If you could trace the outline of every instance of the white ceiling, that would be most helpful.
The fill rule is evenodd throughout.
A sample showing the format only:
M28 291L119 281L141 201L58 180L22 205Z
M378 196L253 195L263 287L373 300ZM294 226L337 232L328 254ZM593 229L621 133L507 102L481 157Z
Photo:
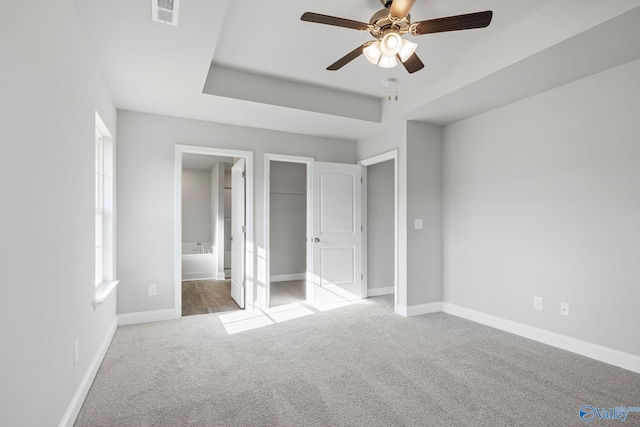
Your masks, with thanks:
M486 10L495 12L489 28L411 37L419 46L417 51L426 68L410 76L401 66L391 71L374 67L362 56L338 71L325 71L327 66L371 38L369 33L300 21L301 14L308 11L368 22L372 14L383 7L378 0L326 0L319 2L296 0L265 1L251 0L182 0L178 28L152 22L150 0L74 0L103 68L104 74L118 108L276 130L354 140L377 133L396 120L412 119L439 124L450 123L589 75L640 58L640 0L417 0L410 17L415 21ZM381 81L391 75L398 77L400 101L388 102Z
M392 71L373 66L362 56L340 70L335 72L326 71L326 67L365 42L373 39L370 33L301 21L300 16L307 11L340 17L368 23L372 15L383 8L380 0L327 0L320 2L292 0L280 0L276 9L273 2L260 1L235 1L230 3L213 59L215 63L219 63L233 68L355 92L381 98L387 94L381 84L384 78L397 74L402 88L409 88L418 76L410 76L402 67ZM448 57L454 56L483 42L519 20L542 8L553 0L417 0L411 13L412 21L416 21L487 10L496 10L496 16L489 28L415 37L405 36L418 44L417 53L429 69ZM277 23L263 32L257 29L254 40L242 33L256 29L264 28L265 22Z

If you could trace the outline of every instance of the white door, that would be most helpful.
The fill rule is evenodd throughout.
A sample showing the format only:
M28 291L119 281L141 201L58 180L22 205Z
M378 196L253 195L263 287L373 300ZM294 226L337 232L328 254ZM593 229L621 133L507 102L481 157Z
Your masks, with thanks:
M245 200L245 159L240 159L233 165L231 173L232 182L231 215L231 296L241 308L245 308Z
M361 224L361 166L356 165L314 162L312 187L313 195L313 220L311 290L313 303L317 304L349 301L363 299L361 256L362 235Z

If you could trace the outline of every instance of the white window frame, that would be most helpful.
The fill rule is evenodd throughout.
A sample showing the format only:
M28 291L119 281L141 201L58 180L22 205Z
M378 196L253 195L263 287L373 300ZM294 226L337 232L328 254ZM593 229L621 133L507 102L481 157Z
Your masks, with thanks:
M95 120L94 168L95 172L94 202L95 208L95 250L94 254L95 264L94 277L95 291L94 306L103 303L111 292L115 289L119 281L115 279L115 179L115 149L112 135L96 111Z
M104 230L104 150L103 137L96 127L95 146L95 196L94 200L95 214L95 286L99 287L104 280L104 256L103 252Z

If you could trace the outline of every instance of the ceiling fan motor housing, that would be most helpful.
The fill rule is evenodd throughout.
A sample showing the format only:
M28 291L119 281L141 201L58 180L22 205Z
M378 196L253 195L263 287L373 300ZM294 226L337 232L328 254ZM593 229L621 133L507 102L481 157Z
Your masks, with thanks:
M390 18L388 9L382 9L374 14L369 21L373 28L370 32L372 36L378 39L382 38L387 31L392 30L402 35L408 32L410 27L410 14L403 20L399 22L395 22Z

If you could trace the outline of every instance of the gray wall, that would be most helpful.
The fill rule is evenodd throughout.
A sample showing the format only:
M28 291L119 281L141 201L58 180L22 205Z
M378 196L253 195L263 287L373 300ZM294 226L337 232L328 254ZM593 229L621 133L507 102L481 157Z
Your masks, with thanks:
M0 333L2 344L0 368L0 426L54 426L60 423L93 359L115 320L115 293L94 310L94 166L95 114L96 109L113 135L116 131L116 111L72 0L61 0L54 2L3 1L2 14L8 17L0 28L2 63L0 70L0 127L2 135L2 154L0 158L0 192L2 199L0 230L0 283L2 287ZM73 366L73 342L79 340L80 360Z
M367 289L394 287L394 243L395 239L394 232L395 228L394 221L394 160L390 160L372 165L367 167L367 253Z
M175 144L183 144L254 151L254 205L256 258L252 261L256 271L250 272L257 281L256 298L264 300L264 259L259 256L260 248L264 248L264 177L264 152L313 157L321 161L356 163L356 150L354 142L255 129L120 110L118 114L118 178L121 185L118 196L119 242L118 260L121 281L118 294L118 313L129 313L174 308L174 258L175 188ZM148 298L146 289L149 283L157 284L158 296Z
M640 146L638 142L640 101L640 60L447 127L444 133L444 191L445 197L444 300L455 304L640 356L640 341L636 335L640 322L640 264L637 257L640 252ZM533 311L533 296L545 297L544 311ZM570 303L570 317L559 316L560 302Z
M273 161L270 166L270 276L297 274L302 274L306 272L306 179L306 164L281 162Z
M187 243L206 242L213 243L211 239L212 233L212 192L211 181L212 177L211 170L187 169L183 169L182 174L182 239L183 243Z
M396 298L402 312L408 308L441 301L442 291L442 237L441 233L442 223L442 129L438 126L414 122L402 122L391 125L385 132L357 141L358 159L362 160L394 150L398 150L399 224L398 246L399 250L398 294ZM414 230L414 219L423 219L423 230ZM403 289L403 283L406 283L406 295Z
M411 286L408 295L411 306L442 301L442 127L415 122L407 122L407 180L408 250L409 257L408 282ZM423 229L415 229L415 219L423 220Z

